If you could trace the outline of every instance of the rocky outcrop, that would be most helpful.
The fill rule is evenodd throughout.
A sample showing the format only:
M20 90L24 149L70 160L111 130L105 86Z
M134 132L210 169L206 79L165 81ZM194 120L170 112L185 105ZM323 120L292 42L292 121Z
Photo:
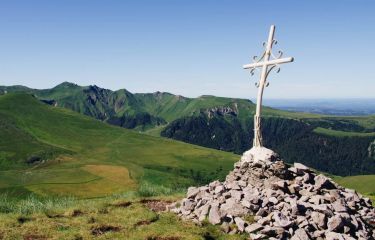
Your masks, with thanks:
M244 154L240 161L235 164L234 169L226 178L224 182L215 181L205 186L189 188L186 198L169 206L169 209L185 219L193 221L199 224L203 221L208 221L213 224L219 224L226 233L245 232L250 234L251 239L291 239L295 240L320 239L374 239L374 227L375 211L369 199L363 197L353 190L343 188L324 175L316 173L304 165L296 163L292 167L288 167L276 154L267 149L253 149Z
M238 110L236 109L234 109L228 106L221 106L219 107L215 107L208 109L205 110L206 115L207 113L208 118L212 118L214 116L221 116L228 115L237 116L238 112ZM237 107L236 105L235 107Z

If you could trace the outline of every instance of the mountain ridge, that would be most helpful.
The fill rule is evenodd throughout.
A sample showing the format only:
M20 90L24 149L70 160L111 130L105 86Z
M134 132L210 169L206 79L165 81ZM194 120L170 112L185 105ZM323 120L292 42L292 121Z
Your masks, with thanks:
M154 135L161 136L202 146L241 154L250 147L253 134L253 116L255 112L255 104L249 100L203 95L197 98L189 98L165 92L143 93L132 93L124 89L114 91L93 85L83 87L69 82L64 82L51 89L36 90L25 87L8 87L0 86L0 94L6 92L24 92L35 95L38 99L53 106L63 107L114 125ZM291 162L297 159L303 163L319 170L337 175L375 174L375 153L371 152L375 143L375 116L355 117L330 116L295 112L290 112L264 107L262 119L264 142L265 146L274 149ZM345 168L338 168L341 164ZM350 146L356 146L353 150Z

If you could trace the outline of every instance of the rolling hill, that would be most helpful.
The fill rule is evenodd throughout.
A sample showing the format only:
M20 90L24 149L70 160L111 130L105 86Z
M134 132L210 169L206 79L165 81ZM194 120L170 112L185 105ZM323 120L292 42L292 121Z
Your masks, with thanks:
M139 131L149 135L166 137L202 146L241 154L250 147L253 131L253 123L252 116L255 110L255 106L250 100L209 96L203 96L196 98L188 98L163 92L147 93L131 93L124 89L113 91L95 86L79 86L75 84L65 82L53 88L41 90L28 88L23 86L0 87L0 94L15 92L23 92L32 94L40 100L53 106L64 107L111 124ZM263 113L263 133L265 146L276 150L285 159L289 162L299 161L318 170L337 175L345 176L375 173L375 116L348 117L289 112L265 107Z
M232 167L234 161L238 160L238 156L231 153L196 146L163 138L150 136L107 124L64 108L50 106L25 93L15 93L0 96L0 133L1 137L0 144L0 192L7 192L12 195L20 197L33 193L44 196L53 195L71 195L84 198L102 196L112 193L134 189L141 186L161 186L170 189L177 189L219 178L223 178Z
M248 239L247 235L227 235L216 226L205 223L201 226L180 219L174 214L160 211L158 206L167 204L180 198L179 190L191 185L201 185L217 178L221 179L233 168L233 164L240 156L231 153L197 146L160 137L155 137L107 124L65 108L51 106L26 93L12 93L0 96L0 238L9 239L48 239L52 238L67 239L209 239ZM334 179L344 186L356 189L367 196L374 197L375 186L367 183L373 181L374 175L343 177L334 176Z

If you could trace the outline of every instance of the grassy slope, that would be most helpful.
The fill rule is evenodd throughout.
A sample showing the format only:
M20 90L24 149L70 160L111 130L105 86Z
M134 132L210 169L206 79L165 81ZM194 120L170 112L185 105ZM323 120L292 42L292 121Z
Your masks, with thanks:
M45 201L31 198L15 203L0 200L0 210L5 209L9 209L9 213L0 213L0 239L129 239L133 240L160 239L168 240L179 239L193 240L202 239L233 240L248 239L247 235L228 235L220 231L219 227L204 223L203 226L198 226L191 222L180 220L174 213L156 212L151 210L141 202L139 198L131 194L120 195L112 196L100 199L80 200L68 199L52 199ZM175 197L159 198L161 201L175 200Z
M374 205L375 203L375 183L375 175L360 175L356 176L340 177L335 177L333 178L336 182L345 187L352 189L354 189L363 194L370 197L372 200Z
M29 95L19 94L10 94L0 97L0 132L8 141L0 140L0 153L3 158L3 165L0 172L0 189L13 189L17 194L37 193L41 195L75 195L82 198L102 196L109 193L126 191L134 188L140 179L157 184L172 185L176 182L182 184L193 184L189 177L180 177L172 171L168 171L163 166L181 170L198 169L209 172L222 164L224 171L220 174L226 174L238 157L232 154L203 148L159 138L139 134L121 128L113 127L65 109L52 107L41 103ZM109 226L116 227L117 231L109 231L96 237L100 239L124 238L129 239L152 239L158 237L178 237L182 239L245 239L247 236L236 236L223 235L216 227L209 225L198 227L191 223L182 221L170 213L155 213L140 203L138 197L120 196L86 200L68 200L63 198L42 203L37 200L29 199L14 203L5 199L0 199L0 212L9 210L9 214L0 213L0 238L52 238L56 239L93 238L93 230L98 227ZM334 179L344 186L355 189L365 194L371 194L375 192L374 186L365 183L374 182L374 175L339 178ZM59 156L57 159L49 161L37 167L30 168L22 163L22 159L36 151L46 151ZM129 207L119 207L115 205L126 201L133 202ZM10 163L10 159L16 159L16 163ZM7 170L3 167L14 168Z
M7 190L12 189L17 192L31 191L43 195L75 195L79 197L95 197L131 189L141 180L170 187L186 186L194 183L189 175L180 173L189 173L190 169L198 170L207 175L222 165L223 171L214 174L213 177L223 177L232 167L234 161L239 160L236 155L161 138L149 136L109 125L66 109L53 107L42 103L29 95L21 94L8 94L0 97L0 115L3 121L11 121L24 133L36 140L37 144L64 151L73 153L71 154L60 154L58 158L49 161L36 167L30 168L24 165L23 169L9 170L0 171L0 187ZM7 161L20 149L31 147L27 144L17 147L11 146L11 142L3 141L0 149L1 155L6 155ZM122 170L115 172L112 179L101 172L108 166L119 166ZM121 176L129 170L128 180L121 180ZM116 175L120 180L115 181ZM8 152L3 149L10 149Z
M17 92L21 91L35 94L42 99L56 99L59 105L100 119L104 119L109 116L115 116L120 117L125 114L133 115L142 112L146 112L170 122L179 118L196 114L201 110L217 107L231 107L238 110L238 116L242 123L254 115L255 109L255 105L251 102L245 99L240 99L209 96L203 96L196 98L189 98L161 92L141 94L133 94L123 89L114 92L109 90L103 89L93 86L82 87L68 82L65 82L53 88L42 90L31 89L21 86L9 86L11 87L0 86L0 93L5 90L9 92ZM336 116L330 116L315 114L290 112L264 107L263 112L263 116L269 116L296 119L305 119L317 121L339 121L352 122L367 129L375 129L375 116L348 117ZM329 129L317 129L315 132L336 136L336 132L329 131ZM93 96L98 99L94 104L87 100L89 96ZM159 133L161 129L158 125L156 130L148 129L154 135ZM343 132L341 135L347 133Z
M314 132L319 134L332 136L339 137L371 137L375 136L375 132L371 132L367 133L363 132L352 132L342 131L330 129L322 128L323 127L318 127L314 129Z

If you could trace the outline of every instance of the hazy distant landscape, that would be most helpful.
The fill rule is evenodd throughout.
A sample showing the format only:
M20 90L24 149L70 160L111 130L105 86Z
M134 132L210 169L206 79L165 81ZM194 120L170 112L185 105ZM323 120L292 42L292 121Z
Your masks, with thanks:
M322 114L331 115L352 116L369 115L375 114L375 98L371 99L366 98L362 99L356 98L354 99L264 99L264 104L271 107L287 111L302 112Z

